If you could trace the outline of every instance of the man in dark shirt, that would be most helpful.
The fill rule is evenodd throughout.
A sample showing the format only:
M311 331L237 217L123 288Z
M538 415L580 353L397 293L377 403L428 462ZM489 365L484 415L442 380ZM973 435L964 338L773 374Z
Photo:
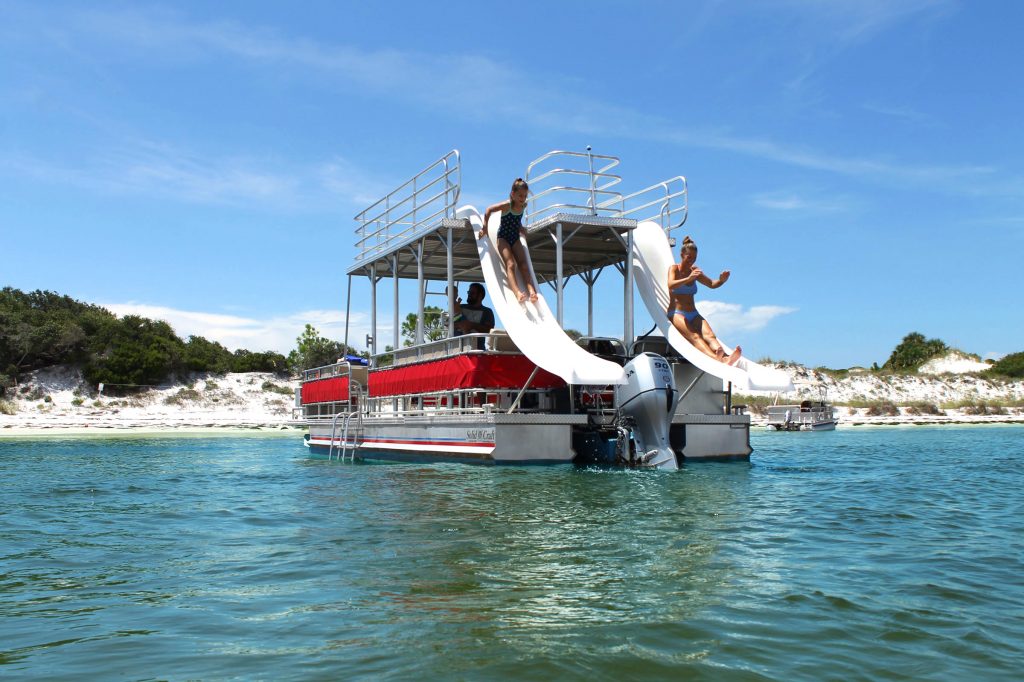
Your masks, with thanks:
M482 304L485 294L484 286L478 283L474 283L469 286L467 293L467 301L460 306L456 304L456 315L457 321L453 323L455 336L471 333L488 333L493 329L495 322L493 310ZM485 346L481 338L479 345L481 349ZM460 312L462 319L457 319Z

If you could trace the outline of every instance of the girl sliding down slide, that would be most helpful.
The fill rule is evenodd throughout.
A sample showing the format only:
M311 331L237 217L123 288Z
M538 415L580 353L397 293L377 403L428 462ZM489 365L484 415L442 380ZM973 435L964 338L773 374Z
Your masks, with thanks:
M524 303L528 296L530 301L535 303L539 297L533 285L523 245L520 241L520 235L523 229L522 220L527 200L528 184L521 178L517 178L512 185L509 200L488 207L483 218L483 225L478 238L486 237L488 233L488 220L492 213L501 211L501 219L497 242L498 251L504 263L509 286L519 302ZM518 268L528 289L526 294L519 289L515 273Z
M726 354L710 325L695 308L694 299L697 289L697 282L715 290L727 281L730 275L730 271L723 271L717 280L711 280L701 269L694 265L697 255L697 247L690 237L686 236L680 249L680 263L669 266L668 275L668 287L671 298L667 312L668 316L680 334L696 348L713 358L729 365L735 365L741 356L741 346L736 346L731 354Z

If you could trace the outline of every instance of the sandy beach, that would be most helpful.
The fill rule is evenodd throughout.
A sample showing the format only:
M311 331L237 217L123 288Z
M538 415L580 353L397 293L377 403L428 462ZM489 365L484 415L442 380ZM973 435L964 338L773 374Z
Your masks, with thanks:
M186 383L153 388L128 396L98 395L95 386L85 386L79 371L61 367L34 372L5 399L6 410L0 412L0 438L60 433L68 435L166 433L265 432L278 431L287 434L299 428L290 422L298 381L266 373L242 373L196 377ZM787 404L823 397L837 405L841 429L861 426L1024 423L1024 381L993 381L977 374L985 364L953 354L930 363L916 375L885 375L852 372L842 377L797 365L776 365L791 374L797 390L778 396L733 396L734 404L750 404L751 423L755 428L765 426L768 418L755 407L769 400Z
M14 407L14 414L0 414L0 437L59 432L70 435L83 435L123 431L135 434L173 432L177 434L228 431L291 431L295 428L289 425L297 382L268 373L240 373L196 378L188 383L154 388L129 396L97 395L96 387L85 387L78 371L60 368L35 372L6 403Z

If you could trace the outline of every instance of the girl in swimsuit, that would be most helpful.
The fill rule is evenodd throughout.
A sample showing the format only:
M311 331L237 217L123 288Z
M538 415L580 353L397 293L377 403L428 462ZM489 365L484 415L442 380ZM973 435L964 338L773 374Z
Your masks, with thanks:
M525 251L519 237L523 230L522 219L527 200L528 184L521 178L517 178L512 185L509 200L488 207L483 218L483 226L478 238L486 238L488 231L488 220L491 214L497 211L501 211L501 219L497 242L498 250L504 264L510 288L520 303L524 303L528 297L531 302L536 302L538 298L527 263ZM515 275L518 268L526 284L527 292L521 292Z
M668 287L671 299L667 313L676 329L693 345L699 350L719 361L734 365L741 357L741 348L737 345L731 354L727 355L709 324L696 310L694 302L698 282L712 289L718 288L727 281L730 275L730 271L723 271L717 280L712 280L698 267L694 265L697 255L697 247L690 237L686 236L680 249L680 263L669 266L668 275Z

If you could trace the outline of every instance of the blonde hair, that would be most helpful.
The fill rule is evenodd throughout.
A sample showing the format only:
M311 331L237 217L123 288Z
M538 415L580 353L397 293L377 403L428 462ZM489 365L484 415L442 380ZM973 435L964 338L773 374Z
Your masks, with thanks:
M684 237L683 242L680 249L680 253L687 251L692 251L695 255L698 250L696 243L693 241L689 235Z

